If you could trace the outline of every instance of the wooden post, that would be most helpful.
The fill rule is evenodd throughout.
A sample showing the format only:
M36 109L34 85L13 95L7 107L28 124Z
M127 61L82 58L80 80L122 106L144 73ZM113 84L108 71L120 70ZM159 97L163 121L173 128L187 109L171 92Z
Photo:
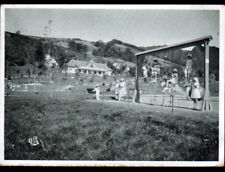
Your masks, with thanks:
M200 110L205 111L211 110L211 106L209 100L210 95L209 90L209 41L205 41L204 45L205 49L205 88L203 100L202 105L202 109Z
M136 103L140 103L140 99L139 84L139 80L138 82L139 78L139 66L138 62L139 60L137 55L136 57L136 77L135 84L136 94L135 101Z

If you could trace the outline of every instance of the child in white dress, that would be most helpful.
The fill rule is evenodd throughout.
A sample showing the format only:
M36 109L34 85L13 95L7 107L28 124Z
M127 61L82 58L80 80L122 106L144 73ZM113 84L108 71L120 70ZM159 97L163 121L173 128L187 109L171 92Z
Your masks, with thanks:
M197 110L197 101L200 101L201 98L200 85L198 78L194 77L196 78L193 78L192 85L191 90L192 88L191 94L191 98L193 101L194 105L193 109L196 110Z
M123 78L120 80L120 85L119 89L120 87L119 92L119 101L123 100L122 99L123 97L124 99L127 94L127 90L126 83Z
M98 85L96 85L95 89L92 90L95 91L96 95L96 100L100 100L100 89Z

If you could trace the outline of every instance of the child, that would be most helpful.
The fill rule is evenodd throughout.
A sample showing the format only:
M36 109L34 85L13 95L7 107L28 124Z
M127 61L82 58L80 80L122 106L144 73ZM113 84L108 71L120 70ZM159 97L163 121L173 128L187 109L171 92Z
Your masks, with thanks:
M167 85L167 77L168 76L164 75L163 76L160 86L161 84L161 87L166 87Z
M187 82L187 84L185 84L186 90L186 96L187 100L190 100L190 96L191 88L191 84Z
M143 74L144 82L146 83L147 82L148 74L147 67L145 66L141 69L143 69Z
M115 84L114 85L115 90L116 100L120 99L119 98L119 87L120 85L119 80L116 80Z
M127 90L126 83L123 78L120 80L120 85L119 89L120 87L119 92L119 101L121 101L123 97L124 98L127 94Z
M170 96L169 106L171 106L172 105L173 107L173 92L174 90L172 82L169 81L168 84L168 92Z
M162 93L163 91L163 95L164 95L166 91L167 91L167 92L170 96L169 105L167 106L171 106L173 102L173 92L174 90L173 85L171 81L168 81L167 86L163 89ZM163 96L163 101L162 106L164 103L164 98Z
M197 101L200 101L201 97L201 93L199 87L200 89L200 86L198 78L194 77L196 78L193 78L192 85L191 98L193 101L194 106L193 107L194 110L197 110Z
M173 85L171 81L168 81L167 86L166 84L166 88L165 86L162 92L165 93L167 90L169 94L171 93L173 89Z
M100 90L99 85L96 85L95 89L92 90L95 91L96 95L96 100L100 100Z
M9 90L10 88L10 91L14 91L14 88L12 83L11 80L8 80L7 86Z
M178 73L177 69L173 69L172 73L172 77L171 81L175 86L178 82Z

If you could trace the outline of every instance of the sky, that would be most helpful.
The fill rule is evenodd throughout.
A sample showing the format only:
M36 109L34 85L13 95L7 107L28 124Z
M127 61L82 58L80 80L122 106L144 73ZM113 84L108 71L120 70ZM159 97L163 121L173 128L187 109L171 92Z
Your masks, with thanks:
M211 35L214 39L210 42L210 46L214 46L219 47L219 10L161 10L145 9L141 10L119 9L23 9L5 8L5 31L13 32L14 33L19 30L23 35L43 36L45 31L44 27L48 25L48 21L51 20L51 34L48 36L59 38L78 38L90 41L96 41L101 40L105 42L114 39L118 39L124 42L140 46L168 45Z

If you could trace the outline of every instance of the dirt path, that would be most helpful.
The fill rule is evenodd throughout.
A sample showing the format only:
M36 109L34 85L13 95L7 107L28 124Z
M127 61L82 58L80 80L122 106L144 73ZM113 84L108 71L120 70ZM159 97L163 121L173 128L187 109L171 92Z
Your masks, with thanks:
M173 114L172 111L172 107L170 106L153 105L142 103L136 103L120 101L110 100L105 99L98 101L94 99L90 99L85 101L93 103L95 104L99 104L96 106L102 105L112 109L124 109L130 111L134 111L138 113L142 111L144 115L146 112L153 113L157 113L163 116L164 115L179 116L184 116L193 118L198 119L207 118L207 120L211 120L216 121L218 120L218 110L219 112L218 103L220 102L215 101L211 101L211 104L213 108L211 111L206 112L198 110L198 111L192 109L192 102L187 100L188 104L186 104L187 108L182 106L186 101L182 100L176 100L176 103L173 109Z

